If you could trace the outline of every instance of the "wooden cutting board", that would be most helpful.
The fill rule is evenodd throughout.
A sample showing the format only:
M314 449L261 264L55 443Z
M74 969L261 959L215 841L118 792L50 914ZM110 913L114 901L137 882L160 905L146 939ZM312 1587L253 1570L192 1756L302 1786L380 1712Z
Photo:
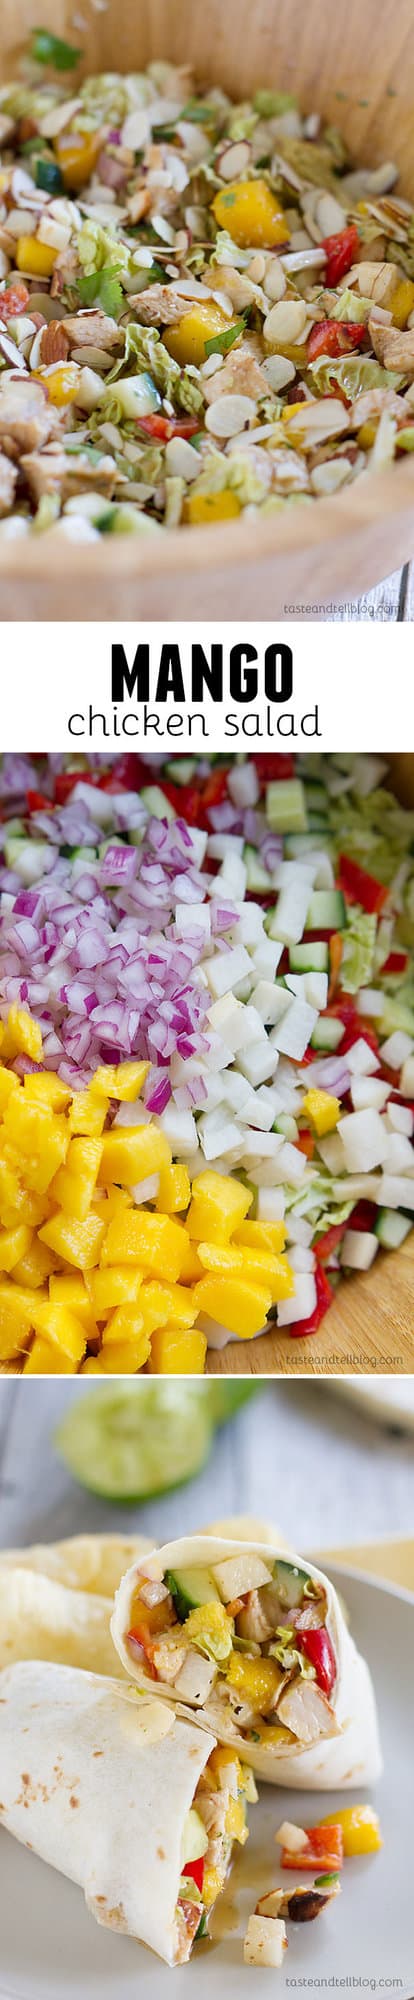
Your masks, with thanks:
M293 1337L287 1329L275 1329L253 1340L233 1341L220 1351L209 1350L207 1368L209 1373L236 1375L337 1375L375 1373L413 1374L414 1370L414 1231L397 1253L380 1253L369 1273L343 1280L317 1334L302 1339Z

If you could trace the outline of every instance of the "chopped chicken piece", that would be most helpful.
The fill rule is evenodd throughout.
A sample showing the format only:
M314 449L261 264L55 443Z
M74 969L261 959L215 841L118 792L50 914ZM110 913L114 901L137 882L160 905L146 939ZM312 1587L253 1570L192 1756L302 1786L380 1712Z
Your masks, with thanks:
M278 1717L305 1746L323 1737L339 1733L333 1711L326 1697L311 1680L303 1680L287 1690L283 1695L278 1707Z
M256 1588L248 1593L243 1611L237 1617L237 1631L240 1637L251 1640L260 1645L273 1636L274 1630L274 1621L272 1617L268 1616L263 1598L263 1593Z
M184 1661L177 1675L175 1683L176 1692L184 1699L203 1704L208 1698L217 1670L215 1663L204 1658L194 1649L188 1649Z
M399 372L406 378L414 381L414 327L403 331L393 326L383 326L372 318L369 322L369 334L376 354L380 362L385 368Z
M235 347L229 354L220 370L216 372L212 378L206 378L204 388L207 403L215 401L218 396L235 393L249 396L255 401L269 394L269 386L262 369L244 344L239 348Z
M64 317L60 324L67 336L70 346L97 346L109 352L121 346L123 341L123 329L118 326L116 321L98 308L93 308Z
M0 517L7 515L12 508L15 490L17 475L17 471L11 460L2 452L0 452Z
M248 1926L244 1941L244 1960L246 1964L269 1967L277 1970L282 1965L284 1952L287 1946L286 1929L284 1921L279 1919L262 1917L255 1914L249 1918Z
M255 303L261 303L263 308L263 294L260 286L255 283L244 273L239 272L232 266L221 266L214 267L214 286L215 290L223 291L231 304L237 312L242 312Z
M89 489L96 491L97 469L78 457L72 458L56 446L41 452L33 452L23 456L22 467L35 501L39 501L43 494L57 493L64 502L68 499ZM99 486L103 497L110 498L116 483L116 467L113 460L108 456L101 459L99 465Z
M136 312L138 321L144 325L171 325L179 321L187 313L194 310L195 299L180 293L175 285L154 284L137 295L129 294L128 303Z
M0 381L0 441L10 457L18 457L20 453L36 451L59 433L59 420L41 385L23 377L19 380Z

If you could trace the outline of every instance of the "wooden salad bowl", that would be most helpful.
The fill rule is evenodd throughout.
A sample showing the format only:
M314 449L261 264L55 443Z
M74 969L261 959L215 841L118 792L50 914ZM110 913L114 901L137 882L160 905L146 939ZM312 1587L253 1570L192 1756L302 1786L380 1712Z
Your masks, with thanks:
M412 557L414 549L414 464L409 455L379 475L366 473L334 497L263 520L230 523L201 529L187 527L141 542L129 537L89 546L55 545L41 535L24 544L4 544L0 551L0 616L4 619L123 619L319 617L330 603L352 600ZM156 56L191 64L201 81L220 83L237 97L249 96L261 83L294 90L305 110L317 110L341 127L356 161L374 165L392 157L401 169L401 193L414 196L414 147L412 119L414 64L414 17L412 0L398 0L391 14L386 0L337 0L334 8L315 0L229 0L226 8L217 0L105 0L82 0L83 30L79 29L73 0L1 0L0 79L13 74L32 27L40 22L68 39L84 42L84 71L140 69Z
M333 1302L316 1335L300 1339L287 1329L272 1329L255 1339L233 1341L220 1351L210 1350L207 1357L208 1372L215 1374L317 1376L375 1373L413 1374L414 1369L414 1228L397 1252L380 1251L368 1273L342 1278ZM414 756L408 753L390 757L392 787L404 806L414 808Z

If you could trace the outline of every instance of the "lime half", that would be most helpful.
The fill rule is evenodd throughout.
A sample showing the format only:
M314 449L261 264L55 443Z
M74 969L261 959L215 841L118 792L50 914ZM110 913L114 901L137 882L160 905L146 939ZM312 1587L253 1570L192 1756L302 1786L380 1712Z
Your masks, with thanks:
M213 1420L209 1397L204 1394L204 1384L196 1388L184 1383L154 1382L144 1378L134 1386L114 1388L109 1386L81 1396L70 1409L55 1436L56 1449L74 1477L89 1490L107 1499L123 1502L143 1501L185 1483L200 1471L210 1452L213 1435Z
M252 1381L244 1378L228 1379L210 1378L209 1387L210 1412L214 1425L224 1424L237 1414L238 1410L258 1392L262 1385L260 1381Z

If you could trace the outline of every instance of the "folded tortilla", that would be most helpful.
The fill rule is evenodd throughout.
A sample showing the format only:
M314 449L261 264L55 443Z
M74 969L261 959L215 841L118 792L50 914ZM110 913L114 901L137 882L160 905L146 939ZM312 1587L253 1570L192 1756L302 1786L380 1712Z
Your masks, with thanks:
M201 1912L197 1906L193 1923L186 1924L185 1905L176 1910L182 1890L182 1854L185 1823L216 1741L212 1733L176 1716L171 1706L141 1698L131 1686L66 1667L36 1662L22 1662L0 1673L0 1823L45 1861L82 1888L89 1911L100 1924L147 1944L170 1965L188 1959Z
M170 1543L134 1564L123 1580L117 1593L111 1627L115 1645L125 1670L141 1688L147 1687L155 1666L158 1679L151 1677L151 1691L197 1715L222 1743L229 1745L265 1780L288 1787L331 1789L369 1784L379 1776L381 1760L375 1699L369 1670L348 1631L337 1594L327 1578L313 1564L267 1543L235 1541L198 1535ZM197 1636L187 1640L187 1650L177 1654L178 1673L171 1672L170 1644L181 1642L181 1625L157 1633L155 1658L145 1653L145 1614L151 1628L151 1615L140 1610L140 1589L151 1583L161 1585L166 1578L204 1573L202 1620L209 1597L209 1578L213 1572L211 1599L215 1590L214 1569L233 1558L239 1560L227 1574L231 1581L230 1600L240 1596L241 1559L255 1559L258 1578L262 1567L272 1578L274 1565L280 1563L283 1571L305 1573L310 1592L323 1607L322 1620L334 1653L335 1680L328 1699L305 1665L305 1678L298 1662L289 1681L289 1668L277 1698L278 1705L266 1714L266 1701L257 1716L234 1687L229 1695L227 1658L207 1691L205 1684L213 1656L208 1635L203 1650L203 1632L199 1631L200 1650L197 1654ZM250 1642L243 1641L231 1662L247 1660ZM286 1608L276 1622L289 1629L289 1612ZM253 1665L261 1655L258 1644L253 1645ZM251 1594L260 1608L262 1601L257 1590ZM220 1578L221 1606L227 1601ZM295 1646L295 1632L283 1645ZM165 1642L160 1655L157 1649L160 1640ZM197 1590L192 1591L192 1602L197 1601ZM197 1688L197 1657L200 1684ZM162 1621L162 1602L158 1607Z
M24 1548L0 1551L0 1575L3 1568L23 1568L37 1571L70 1588L112 1599L125 1572L139 1555L153 1546L147 1537L137 1535L125 1539L116 1534L85 1534L46 1544L38 1544Z

